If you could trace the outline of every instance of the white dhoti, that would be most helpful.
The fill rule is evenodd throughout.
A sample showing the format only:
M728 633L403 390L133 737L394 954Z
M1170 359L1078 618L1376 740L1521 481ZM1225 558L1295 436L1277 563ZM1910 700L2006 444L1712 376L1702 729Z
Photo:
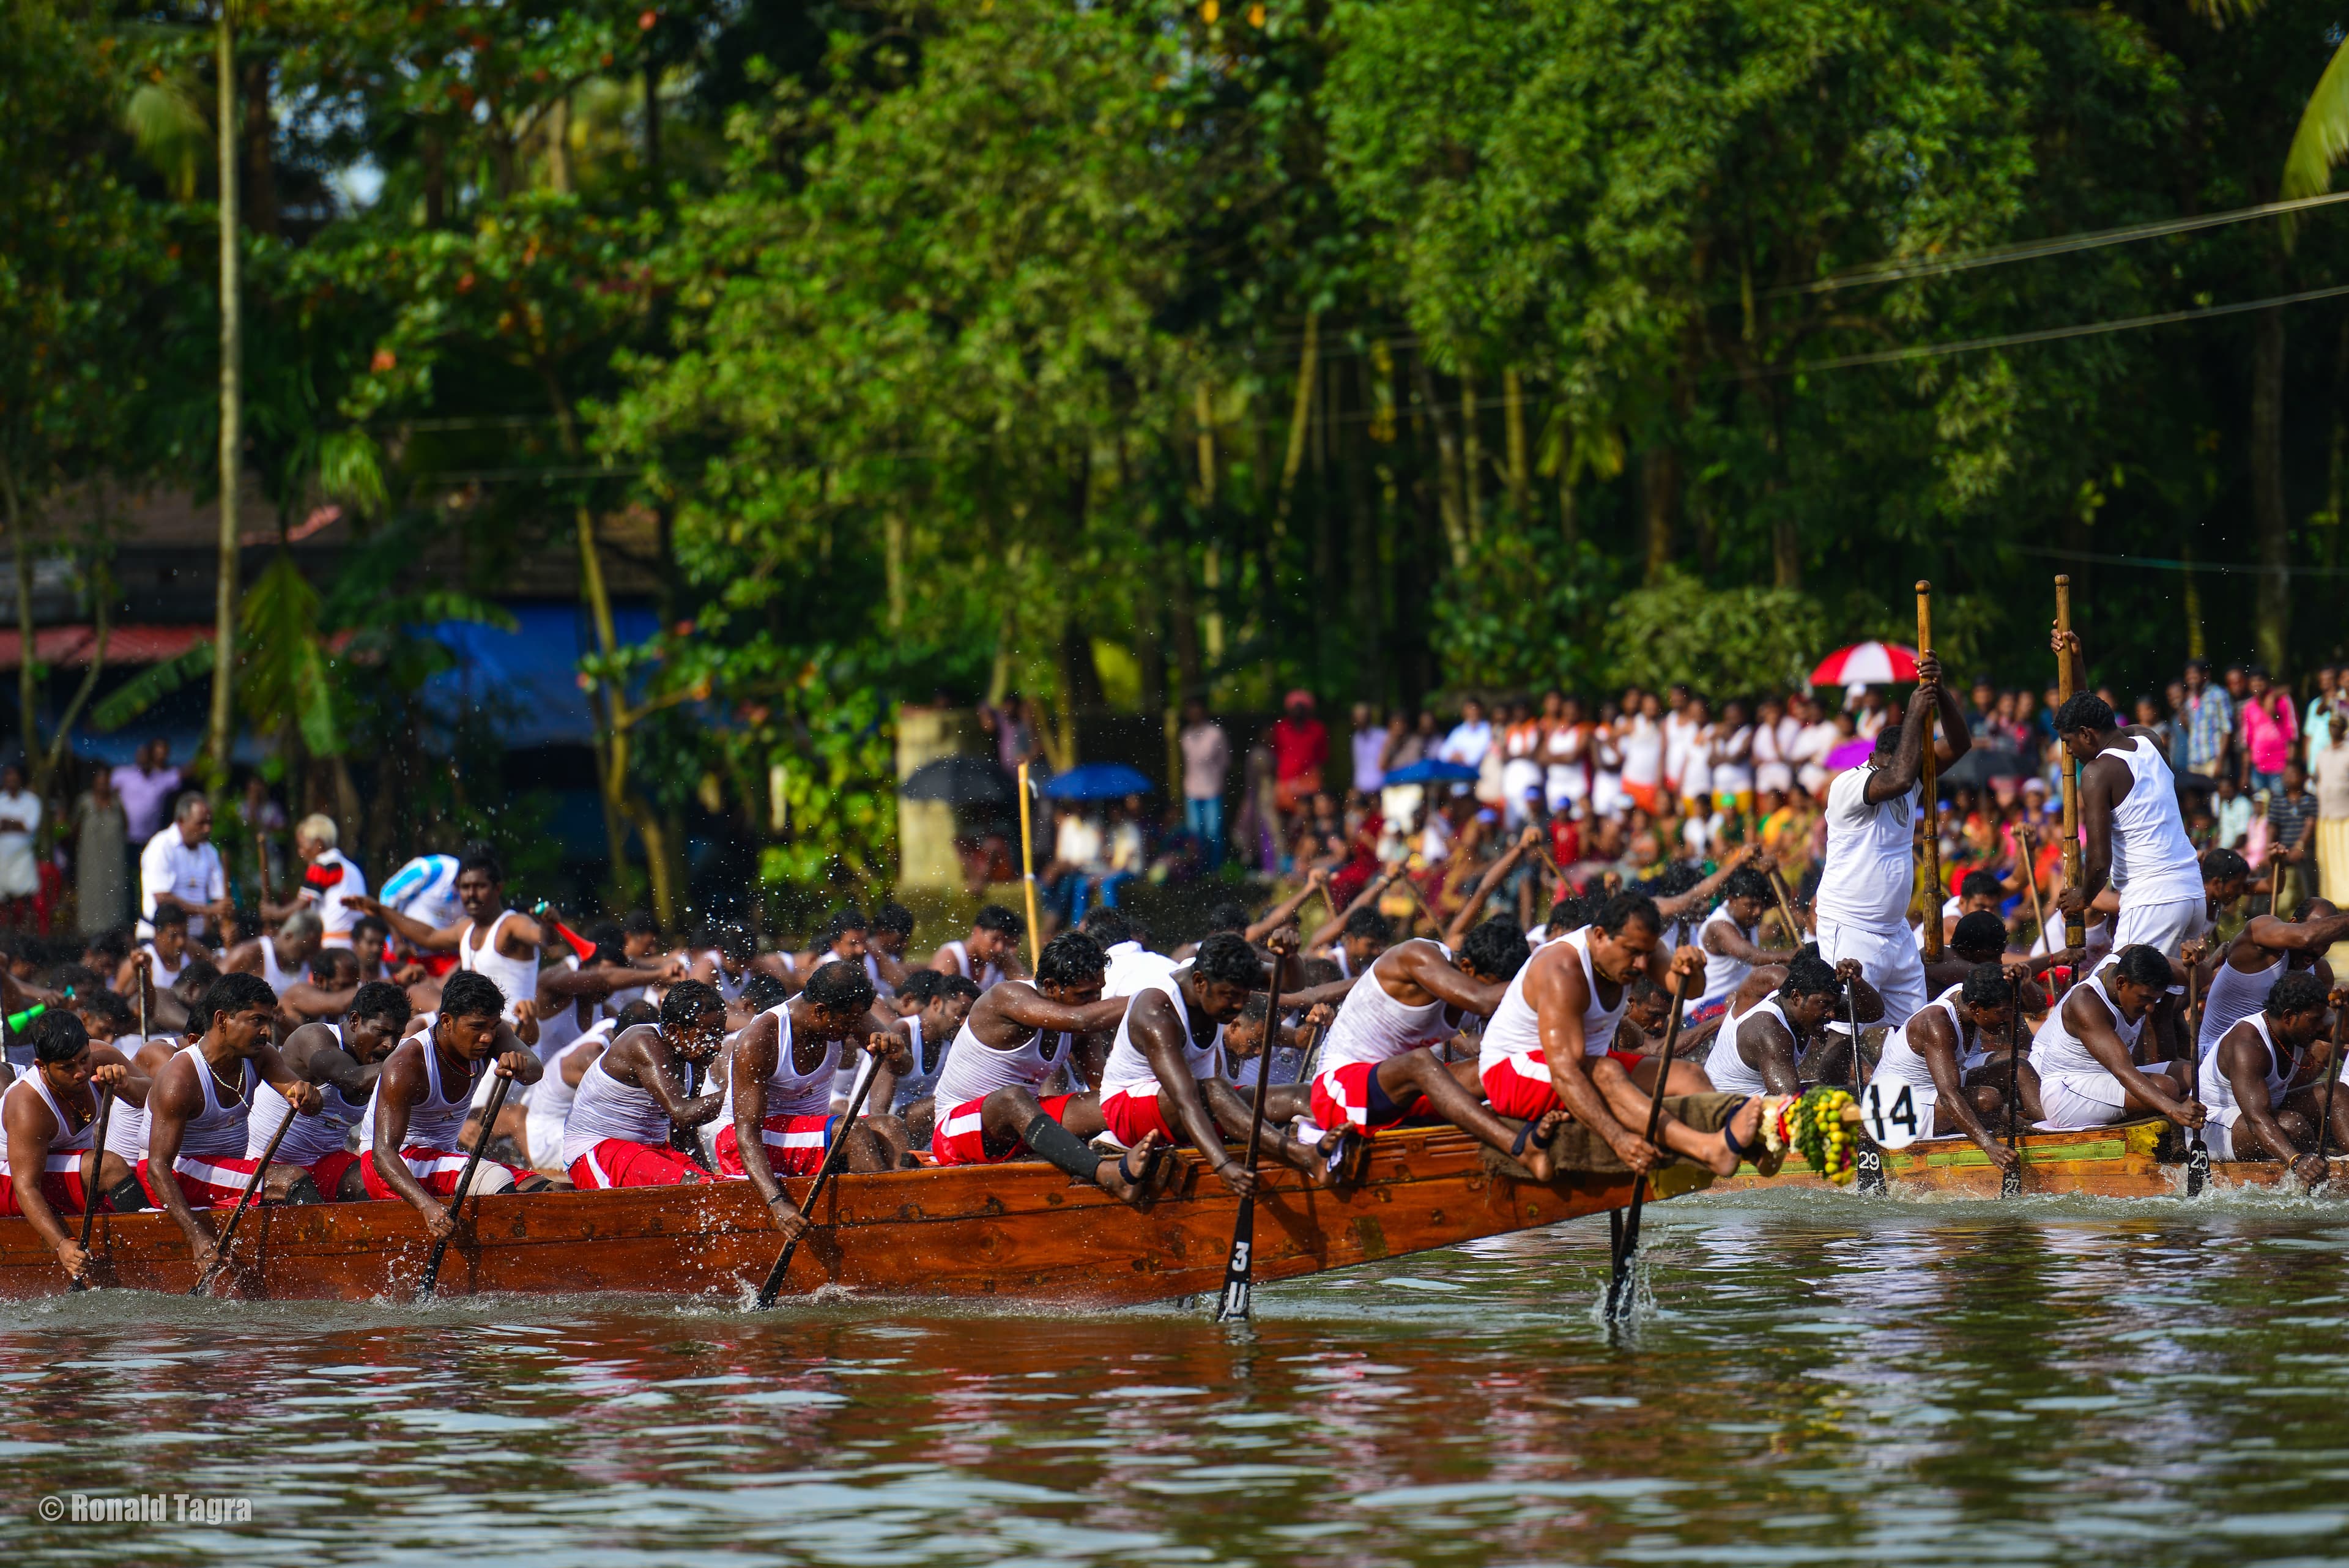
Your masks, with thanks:
M1883 1025L1898 1028L1927 1002L1923 963L1915 937L1904 921L1881 927L1845 923L1821 916L1816 924L1820 954L1831 966L1847 959L1857 961L1865 979L1879 994L1884 1003Z
M2108 1073L2083 1074L2042 1074L2040 1096L2044 1115L2040 1126L2053 1130L2074 1129L2112 1125L2130 1116L2127 1093L2119 1080Z
M2207 899L2199 895L2193 898L2131 907L2125 898L2117 918L2114 939L2114 950L2138 944L2153 946L2172 961L2178 959L2182 943L2211 929Z

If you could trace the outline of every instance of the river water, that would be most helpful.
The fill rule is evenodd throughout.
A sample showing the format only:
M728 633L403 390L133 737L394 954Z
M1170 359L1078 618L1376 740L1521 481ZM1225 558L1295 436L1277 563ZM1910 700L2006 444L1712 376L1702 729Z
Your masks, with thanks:
M751 1561L885 1568L899 1564L2038 1563L2308 1568L2349 1558L2349 1205L2239 1197L2186 1204L2066 1199L1904 1204L1792 1191L1682 1200L1651 1211L1642 1317L1611 1340L1591 1312L1606 1268L1606 1225L1591 1220L1263 1290L1254 1329L1233 1333L1177 1307L1090 1315L831 1301L762 1318L655 1301L567 1298L439 1306L202 1304L121 1293L0 1309L0 1534L14 1562L634 1565ZM126 1498L158 1497L161 1521L44 1522L43 1498Z

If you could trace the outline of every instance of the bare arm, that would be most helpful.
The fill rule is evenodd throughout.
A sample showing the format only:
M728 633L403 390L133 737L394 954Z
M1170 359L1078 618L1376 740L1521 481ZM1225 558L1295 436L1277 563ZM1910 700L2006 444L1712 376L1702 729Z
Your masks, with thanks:
M1759 845L1742 845L1727 857L1713 873L1682 894L1656 900L1658 911L1669 923L1707 904L1733 872L1760 853Z
M1346 920L1355 912L1373 904L1400 873L1390 871L1368 878L1361 891L1341 910L1336 912L1304 942L1303 950L1309 954L1319 952L1337 940L1342 932Z
M1795 1036L1773 1016L1759 1013L1749 1020L1741 1020L1736 1044L1740 1058L1760 1075L1769 1094L1798 1096L1801 1092Z
M2246 929L2256 946L2271 951L2290 952L2321 951L2349 937L2349 912L2314 920L2287 921L2268 914L2255 917Z
M1784 950L1765 950L1748 940L1733 927L1710 922L1700 931L1700 945L1708 954L1728 958L1751 965L1772 964L1785 956Z
M1381 956L1381 964L1392 956L1402 977L1421 991L1455 1007L1487 1018L1497 1007L1507 988L1505 982L1486 982L1471 978L1450 963L1437 948L1418 940L1399 946Z
M2063 1015L2065 1025L2094 1059L2145 1105L2159 1107L2168 1103L2149 1083L2147 1075L2136 1064L2129 1048L2119 1039L2101 1002L2094 998L2091 988L2083 985L2065 1000ZM2168 1114L2179 1126L2199 1125L2200 1106L2197 1106Z
M1297 892L1275 906L1260 919L1247 928L1242 935L1253 945L1262 943L1270 934L1287 925L1310 898L1318 894L1325 897L1330 876L1326 871L1317 868L1309 875L1306 884Z
M347 901L351 906L381 918L392 930L418 949L433 951L456 951L470 921L462 922L437 930L402 913L390 909L371 896L353 896Z
M1186 1032L1169 997L1154 989L1136 996L1127 1022L1128 1033L1152 1066L1162 1094L1172 1098L1180 1131L1209 1163L1212 1170L1233 1191L1244 1193L1254 1189L1254 1174L1226 1155L1224 1137L1208 1108L1185 1058Z
M196 1218L180 1186L174 1167L181 1147L186 1122L202 1111L202 1095L193 1074L205 1070L201 1062L191 1063L190 1069L177 1070L179 1057L166 1066L149 1099L150 1130L147 1164L148 1184L190 1243L199 1270L210 1266L214 1252L215 1241L208 1227ZM180 1053L181 1057L195 1057L198 1052Z
M1457 946L1477 922L1477 914L1491 893L1538 841L1541 829L1528 826L1516 840L1486 871L1465 898L1460 909L1446 929L1442 939L1447 946Z
M1635 1173L1651 1169L1660 1156L1654 1146L1617 1121L1588 1075L1585 1057L1586 1037L1581 1020L1589 1000L1579 964L1550 961L1527 981L1527 1000L1537 1010L1539 1041L1557 1094L1573 1117L1599 1133Z
M998 986L982 1002L989 1002L1002 994L998 1012L1016 1024L1057 1032L1081 1033L1114 1028L1123 1020L1130 997L1107 998L1081 1007L1053 1002L1024 984L1019 992L1005 995L1006 986Z
M1948 1107L1960 1130L2002 1170L2020 1168L2020 1158L1993 1136L1981 1120L1969 1093L1965 1090L1959 1064L1960 1040L1946 1013L1940 1008L1928 1008L1912 1017L1907 1028L1909 1044L1924 1060L1935 1086L1938 1102Z
M2265 1081L2267 1049L2252 1026L2240 1023L2229 1031L2213 1054L2213 1065L2228 1078L2241 1111L2241 1121L2249 1124L2272 1158L2289 1168L2298 1168L2305 1157L2308 1174L2321 1178L2323 1168L2313 1156L2302 1157L2276 1118Z

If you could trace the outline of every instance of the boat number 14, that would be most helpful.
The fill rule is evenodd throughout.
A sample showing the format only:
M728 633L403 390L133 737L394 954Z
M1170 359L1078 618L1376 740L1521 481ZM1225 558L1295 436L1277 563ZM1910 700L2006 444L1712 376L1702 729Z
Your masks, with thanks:
M1897 1149L1932 1134L1938 1090L1930 1085L1920 1087L1905 1083L1889 1083L1880 1080L1869 1083L1862 1092L1859 1102L1863 1123L1873 1140L1883 1148Z

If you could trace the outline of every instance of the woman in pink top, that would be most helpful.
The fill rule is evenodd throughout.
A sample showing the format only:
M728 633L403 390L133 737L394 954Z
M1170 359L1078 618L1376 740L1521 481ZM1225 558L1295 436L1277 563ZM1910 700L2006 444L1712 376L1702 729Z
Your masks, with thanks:
M2249 674L2249 695L2241 709L2241 737L2246 757L2245 791L2256 794L2260 790L2281 792L2282 772L2290 759L2297 732L2292 701L2284 691L2271 687L2264 673L2255 670Z

